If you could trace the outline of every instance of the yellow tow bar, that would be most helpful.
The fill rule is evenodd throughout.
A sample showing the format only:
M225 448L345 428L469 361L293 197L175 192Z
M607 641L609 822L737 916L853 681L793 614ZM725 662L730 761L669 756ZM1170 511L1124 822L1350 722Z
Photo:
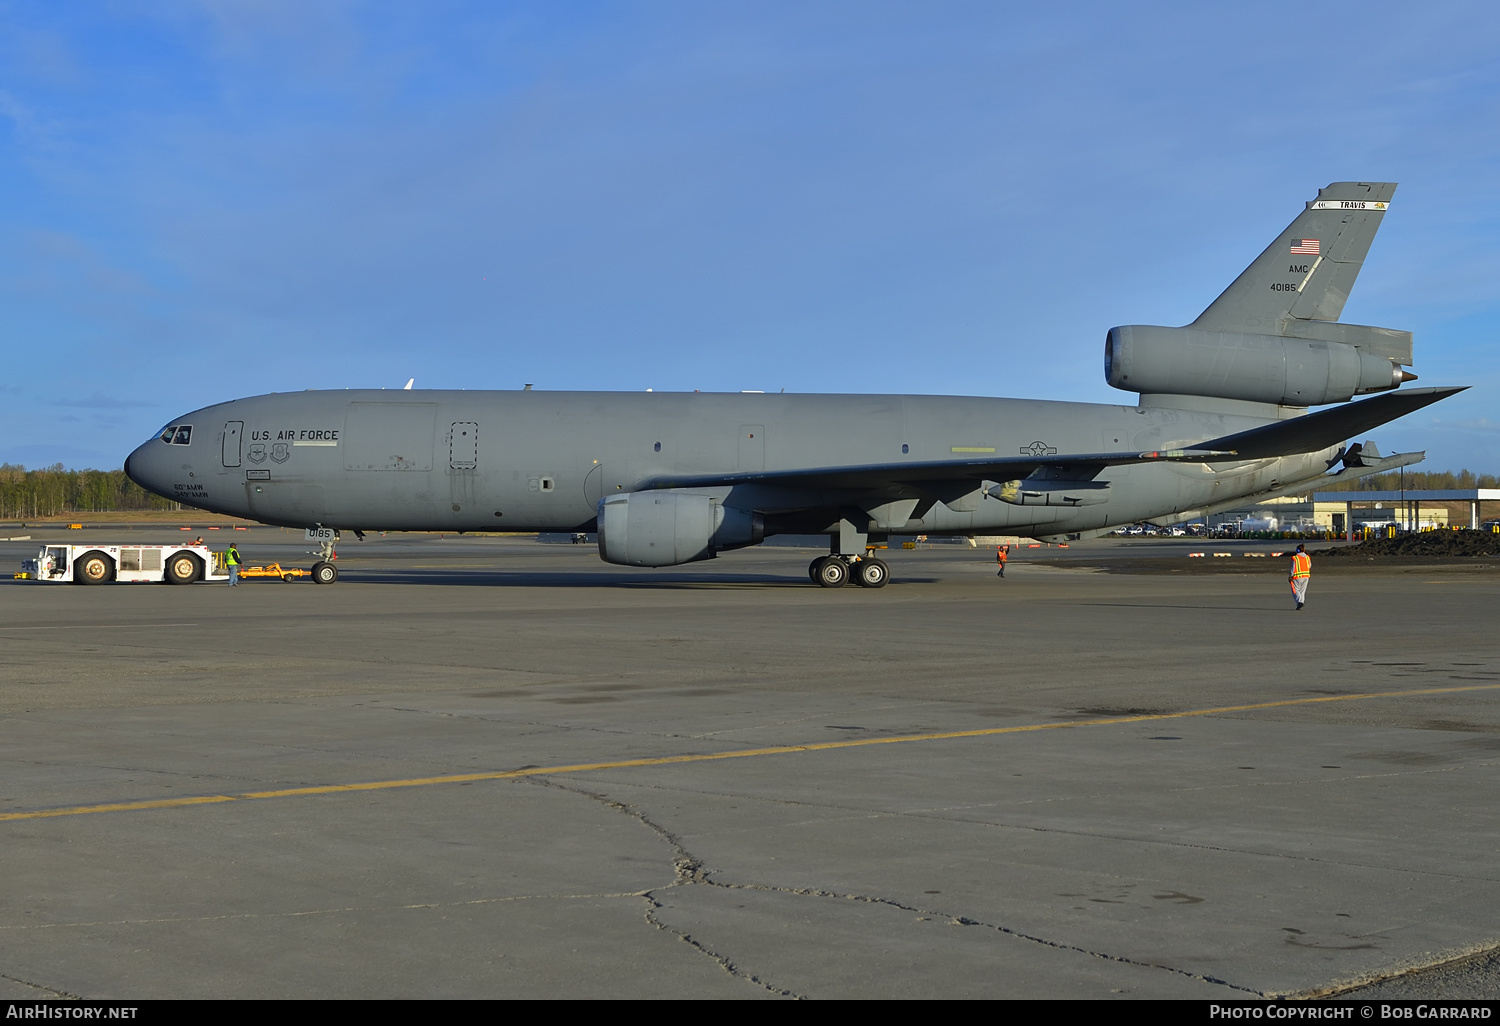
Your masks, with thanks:
M239 578L263 578L278 577L284 581L290 581L297 577L311 576L311 571L294 567L282 568L279 563L273 563L266 566L240 566L239 571Z

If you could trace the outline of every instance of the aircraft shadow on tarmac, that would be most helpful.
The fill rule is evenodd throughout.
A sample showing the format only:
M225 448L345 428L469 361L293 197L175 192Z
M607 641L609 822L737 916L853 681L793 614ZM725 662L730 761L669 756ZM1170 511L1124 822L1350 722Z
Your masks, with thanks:
M768 587L818 589L803 576L707 573L697 574L665 573L631 574L600 572L551 572L487 570L423 570L417 571L360 570L342 573L339 584L383 584L437 586L574 588L727 589ZM935 583L938 578L903 578L900 584ZM846 590L854 591L863 590L851 585Z

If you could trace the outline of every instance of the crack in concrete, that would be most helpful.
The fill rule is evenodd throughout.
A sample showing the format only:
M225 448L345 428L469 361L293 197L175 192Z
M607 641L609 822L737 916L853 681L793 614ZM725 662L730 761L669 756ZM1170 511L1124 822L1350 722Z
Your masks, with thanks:
M0 979L20 984L64 999L75 1000L82 1000L82 996L73 993L39 984L6 974L0 973Z
M589 798L637 820L655 833L672 848L674 879L666 888L697 885L727 889L855 901L884 906L932 918L947 919L951 925L978 926L1021 940L1062 951L1067 951L1131 966L1158 970L1258 997L1266 997L1263 992L1213 976L1192 972L1169 965L1112 954L1045 938L999 924L905 904L895 900L871 895L838 892L815 888L782 887L765 884L726 883L714 879L701 860L691 854L677 836L633 806L614 800L606 795L563 784L541 777L532 777L525 782L558 789ZM651 889L643 893L650 905L645 919L656 928L672 933L718 963L733 976L744 979L778 995L802 999L810 997L768 983L756 975L740 968L727 956L711 949L697 939L662 922L653 912L663 907Z
M673 879L665 889L696 884L721 886L710 879L700 860L689 853L679 838L666 828L650 819L639 809L614 800L605 795L558 783L542 777L525 778L526 783L553 788L595 800L606 807L635 819L658 836L672 851ZM758 975L742 968L728 956L688 933L674 928L662 921L655 913L664 906L656 899L654 888L641 893L648 905L644 919L655 929L672 934L695 950L714 961L728 974L777 995L801 1000L809 997L769 983Z
M962 812L967 809L998 809L1003 803L977 803L961 806L918 808L895 811L863 809L835 802L823 802L752 795L736 792L631 781L628 786L632 788L797 808L832 811L845 814L851 820L918 818L987 829L1012 830L1043 835L1056 835L1246 856L1435 877L1443 880L1493 882L1500 878L1488 876L1318 857L1289 852L1281 852L1100 831L944 815L948 812ZM829 820L825 817L782 823L790 827L826 824ZM1449 767L1418 772L1447 772L1463 767ZM1402 776L1410 774L1384 774L1392 776Z
M855 901L888 906L904 911L935 918L947 918L951 925L980 926L1012 937L1059 950L1069 951L1108 961L1145 968L1157 969L1206 983L1222 986L1248 994L1264 997L1263 992L1213 976L1191 972L1158 962L1151 962L1094 950L1076 945L1051 940L998 924L909 905L882 897L830 891L814 888L791 888L752 884L731 884L706 880L702 882L728 889L772 892Z

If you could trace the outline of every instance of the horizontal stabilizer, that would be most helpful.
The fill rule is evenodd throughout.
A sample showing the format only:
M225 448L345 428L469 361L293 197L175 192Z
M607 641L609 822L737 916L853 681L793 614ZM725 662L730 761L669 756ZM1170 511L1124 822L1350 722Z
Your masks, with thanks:
M1371 399L1346 404L1205 442L1197 448L1232 452L1241 459L1258 459L1312 452L1338 445L1348 439L1464 390L1468 386L1419 388L1387 393Z

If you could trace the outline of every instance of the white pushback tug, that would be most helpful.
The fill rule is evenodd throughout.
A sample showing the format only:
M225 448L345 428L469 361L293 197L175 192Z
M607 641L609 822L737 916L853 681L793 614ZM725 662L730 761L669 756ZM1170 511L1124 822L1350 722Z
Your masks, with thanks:
M190 584L198 581L221 582L230 579L225 552L214 552L201 543L156 545L47 544L41 549L36 559L23 561L22 570L16 577L44 582L85 584L159 582ZM321 542L320 560L309 570L272 563L267 566L240 566L241 578L276 577L286 581L308 576L317 584L331 584L337 580L333 549L336 532L318 529L307 531L309 538Z
M57 583L100 584L110 582L166 582L176 584L189 584L200 580L223 581L229 579L223 553L214 553L205 545L146 545L48 544L41 549L37 558L23 562L23 573L38 581Z

